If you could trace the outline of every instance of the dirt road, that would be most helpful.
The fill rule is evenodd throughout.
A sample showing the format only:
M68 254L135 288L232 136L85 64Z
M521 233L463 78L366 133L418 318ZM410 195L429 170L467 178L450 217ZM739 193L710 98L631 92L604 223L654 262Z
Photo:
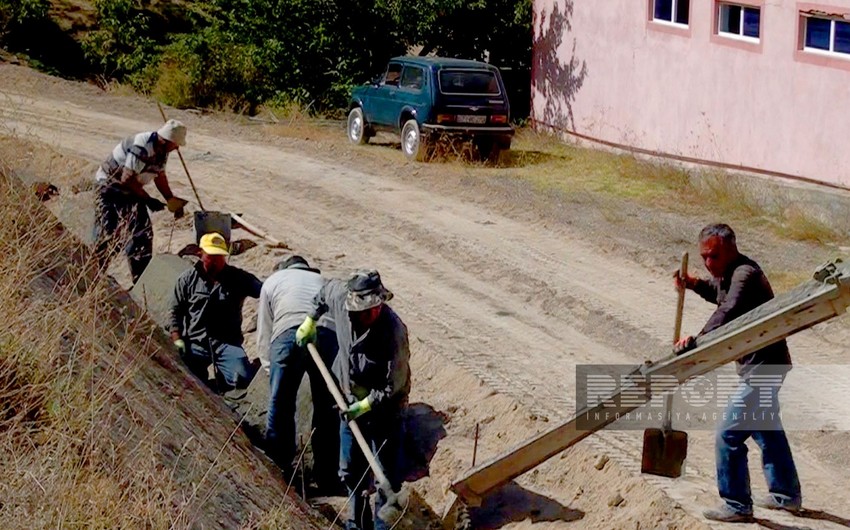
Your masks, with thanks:
M534 414L555 421L574 413L575 364L608 363L634 364L665 354L671 337L675 296L667 273L632 262L626 253L601 249L579 231L528 222L456 197L446 189L434 190L394 176L392 166L381 172L359 170L357 161L329 163L268 142L245 141L236 126L184 115L190 127L189 144L184 153L206 206L238 212L336 272L369 265L379 269L396 296L393 305L409 325L414 347L428 350L467 370L495 391L514 398ZM763 514L777 524L818 528L850 527L850 468L846 460L850 442L847 424L832 421L850 415L848 372L837 370L836 379L817 386L795 384L793 371L781 398L787 415L805 412L810 430L789 433L803 484L806 506L836 515L833 522ZM115 100L58 98L54 92L38 96L0 80L3 104L0 116L3 128L20 136L32 137L96 164L123 135L152 128L158 121L154 106L129 97L127 108L116 107ZM692 432L686 477L679 480L645 479L693 514L715 503L713 433L703 428ZM791 339L792 354L798 364L842 364L846 356L847 326L845 321ZM587 442L633 474L639 470L640 432L609 431ZM698 332L712 307L689 295L685 308L684 331ZM175 191L188 199L192 195L175 158L169 166ZM756 448L751 463L755 495L765 492ZM157 248L164 249L165 222L158 221ZM142 115L131 111L148 107Z

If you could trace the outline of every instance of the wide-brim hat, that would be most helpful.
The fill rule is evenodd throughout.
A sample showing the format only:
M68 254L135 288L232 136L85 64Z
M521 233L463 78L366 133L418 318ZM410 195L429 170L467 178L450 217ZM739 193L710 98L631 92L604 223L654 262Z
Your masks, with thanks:
M374 270L368 270L366 271L359 271L352 276L347 282L348 292L345 302L345 309L351 312L356 312L368 310L378 306L392 299L394 294L385 287L382 283L379 273Z
M173 143L181 147L186 145L187 128L181 121L170 119L157 131L157 135L161 138Z

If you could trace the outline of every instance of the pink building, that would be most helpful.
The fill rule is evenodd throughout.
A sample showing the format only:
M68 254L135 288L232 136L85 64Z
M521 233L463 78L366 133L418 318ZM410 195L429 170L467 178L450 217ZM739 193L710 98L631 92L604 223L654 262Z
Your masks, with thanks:
M532 77L532 119L537 127L547 127L582 139L639 152L745 171L807 179L850 189L850 0L825 0L819 4L781 0L534 0L534 53Z

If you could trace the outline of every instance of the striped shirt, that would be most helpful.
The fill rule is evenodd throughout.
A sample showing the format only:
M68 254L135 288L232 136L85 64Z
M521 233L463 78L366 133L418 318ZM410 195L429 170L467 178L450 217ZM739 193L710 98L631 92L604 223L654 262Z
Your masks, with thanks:
M158 136L156 132L144 132L126 138L116 145L112 152L96 172L96 181L100 184L104 184L113 178L120 176L120 169L127 169L135 173L137 179L142 186L147 185L158 175L164 171L168 156L168 152L156 152L155 147Z

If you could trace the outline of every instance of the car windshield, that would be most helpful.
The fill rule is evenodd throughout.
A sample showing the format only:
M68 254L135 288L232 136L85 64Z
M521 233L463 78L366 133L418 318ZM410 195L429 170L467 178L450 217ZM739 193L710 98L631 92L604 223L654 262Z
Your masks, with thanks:
M445 94L465 94L488 95L495 96L500 94L500 88L498 82L494 73L486 70L478 70L442 69L439 74L440 88L441 92Z

